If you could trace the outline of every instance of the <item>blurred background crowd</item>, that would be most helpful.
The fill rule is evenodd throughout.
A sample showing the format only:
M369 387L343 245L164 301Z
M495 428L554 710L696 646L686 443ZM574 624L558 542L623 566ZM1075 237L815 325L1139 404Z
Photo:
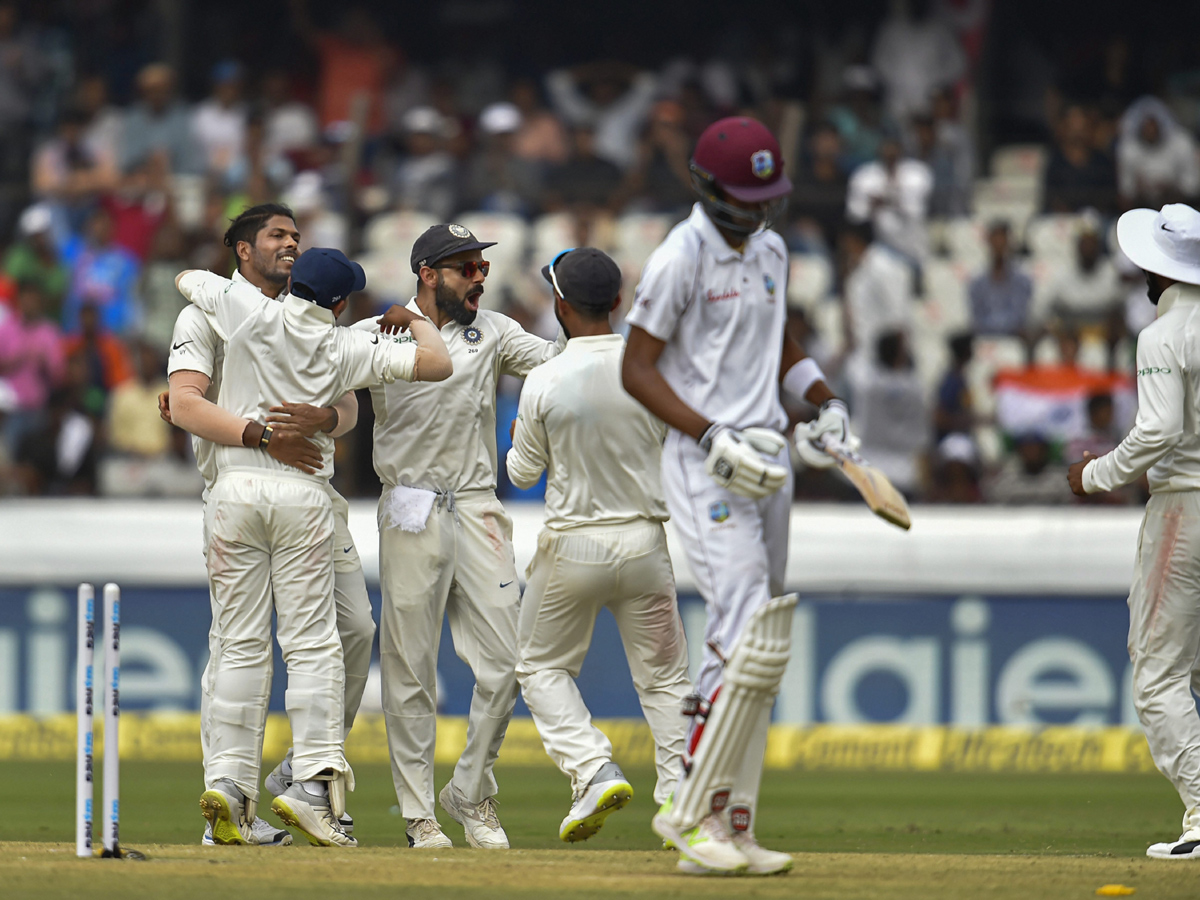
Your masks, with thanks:
M1070 503L1065 463L1116 446L1137 411L1132 365L1136 334L1154 316L1141 274L1116 250L1112 226L1119 211L1200 196L1200 32L1194 7L1144 23L1125 4L1035 4L1026 0L905 0L837 3L767 1L742 8L618 0L603 14L542 0L335 4L168 0L0 1L0 494L195 495L200 488L186 437L159 420L156 403L180 298L172 279L184 267L232 270L220 235L247 204L279 199L293 207L305 246L338 246L362 261L370 282L346 319L367 317L415 291L408 259L412 240L433 221L460 221L494 246L484 302L550 338L557 328L538 268L565 246L599 245L621 263L628 304L647 255L692 206L686 166L695 138L724 114L753 114L777 132L795 192L779 229L793 254L787 296L790 329L848 398L864 451L913 499L949 503ZM339 445L337 485L348 495L372 495L370 402L364 393L358 429ZM798 498L844 499L848 489L827 473L799 472ZM500 392L498 441L503 455L520 385L507 381ZM1131 490L1095 502L1139 502L1142 493Z

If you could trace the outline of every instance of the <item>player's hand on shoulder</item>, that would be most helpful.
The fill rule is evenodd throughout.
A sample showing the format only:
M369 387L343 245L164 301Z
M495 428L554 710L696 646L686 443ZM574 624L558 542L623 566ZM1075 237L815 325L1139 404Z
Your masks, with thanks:
M788 471L785 466L767 458L764 454L773 451L776 455L785 445L783 438L776 435L778 441L768 439L767 434L775 434L765 429L748 429L750 435L715 422L701 436L699 444L708 454L705 465L706 470L716 483L739 495L754 499L762 499L778 490L786 483Z
M827 401L820 407L818 417L812 421L798 424L793 432L793 438L798 454L805 465L814 468L828 468L835 464L835 459L824 451L823 441L827 439L855 451L860 442L850 433L848 411L846 405L842 400L835 398Z
M323 458L320 448L306 437L299 429L284 425L273 426L273 432L266 450L271 457L287 465L298 469L308 474L314 474L323 467Z
M382 333L392 334L407 330L413 321L424 318L405 307L397 305L393 305L377 320Z

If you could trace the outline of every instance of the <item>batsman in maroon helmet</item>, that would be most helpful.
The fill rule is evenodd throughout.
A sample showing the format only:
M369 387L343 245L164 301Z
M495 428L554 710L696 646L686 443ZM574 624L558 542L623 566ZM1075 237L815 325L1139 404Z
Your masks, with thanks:
M622 372L625 389L670 427L662 458L662 481L668 505L707 609L706 651L686 713L692 716L683 776L673 798L654 819L655 832L679 848L681 871L768 874L789 870L792 857L760 847L754 838L754 821L772 705L790 654L790 628L796 596L783 594L792 484L780 388L819 407L817 420L799 427L795 436L804 461L823 467L834 462L814 441L826 434L849 441L847 408L830 390L820 369L785 333L788 256L783 239L769 228L784 209L791 190L775 136L754 118L734 117L715 122L700 137L689 167L698 199L689 218L675 227L647 261L628 320L631 326Z

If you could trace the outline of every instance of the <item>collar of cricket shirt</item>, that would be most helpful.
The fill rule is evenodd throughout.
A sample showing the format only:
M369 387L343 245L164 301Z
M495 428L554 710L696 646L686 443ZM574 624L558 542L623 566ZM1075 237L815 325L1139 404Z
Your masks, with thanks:
M1200 301L1200 286L1179 282L1177 282L1164 290L1157 305L1157 316L1161 317L1180 301Z
M593 352L617 345L624 345L624 339L621 334L588 335L570 338L567 343L566 348L584 352Z
M314 303L289 294L284 297L285 313L296 317L305 324L332 326L336 323L332 310L321 307Z

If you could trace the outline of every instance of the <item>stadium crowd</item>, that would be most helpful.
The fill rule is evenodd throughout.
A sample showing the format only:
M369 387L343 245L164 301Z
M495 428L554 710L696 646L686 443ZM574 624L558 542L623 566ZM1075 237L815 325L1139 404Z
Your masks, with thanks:
M897 5L866 37L849 34L814 57L777 50L742 58L671 59L652 69L606 60L529 75L506 72L487 62L454 70L417 63L359 7L328 28L315 25L303 0L283 4L291 31L317 65L312 73L230 57L210 67L206 95L187 97L170 65L152 61L129 73L91 61L79 32L0 0L0 326L0 494L195 495L201 489L185 435L160 421L156 406L175 317L184 305L173 278L183 268L232 269L220 234L245 205L279 199L292 207L306 247L339 247L362 261L370 283L345 318L356 321L413 292L407 257L414 238L433 222L459 221L496 245L484 302L550 338L557 328L538 268L562 247L592 245L608 250L624 269L627 307L645 257L693 203L687 167L692 145L705 126L724 114L754 114L778 134L795 188L785 221L775 224L793 251L787 297L792 332L848 398L865 454L913 499L957 503L1069 503L1066 462L1114 447L1132 422L1136 401L1131 374L1135 335L1154 316L1140 272L1121 256L1110 233L1117 212L1200 196L1195 73L1180 72L1150 85L1135 77L1124 37L1105 43L1101 80L1084 91L1066 76L1015 86L1039 94L1035 127L1014 128L981 159L977 80L987 3ZM351 495L373 495L370 402L363 402L357 432L339 443L338 486ZM797 496L837 500L853 493L827 473L803 472L797 480ZM498 441L503 455L520 385L503 386ZM501 496L523 495L502 481Z

